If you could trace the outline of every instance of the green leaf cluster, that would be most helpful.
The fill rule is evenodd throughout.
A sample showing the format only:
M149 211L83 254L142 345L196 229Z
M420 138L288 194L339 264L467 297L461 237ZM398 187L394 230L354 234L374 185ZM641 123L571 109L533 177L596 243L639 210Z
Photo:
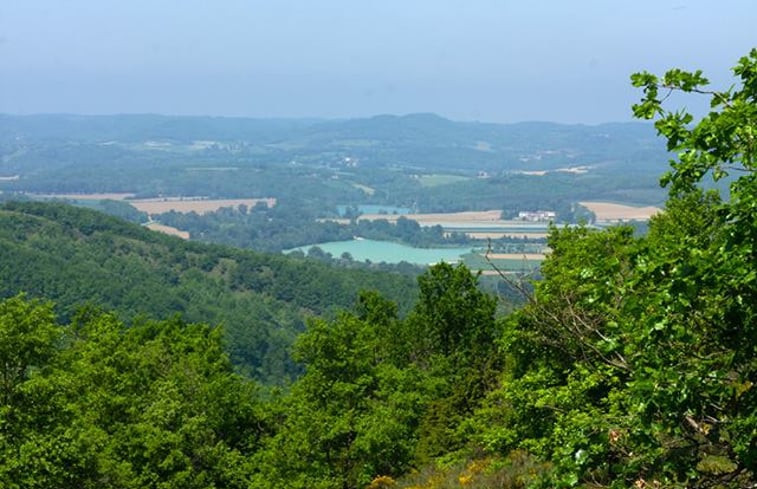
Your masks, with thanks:
M94 487L131 488L174 488L247 487L252 471L248 459L259 443L265 418L257 399L257 388L234 372L221 342L221 330L200 324L188 324L178 320L138 322L128 328L112 315L92 309L82 309L70 326L57 324L51 304L31 301L19 296L0 302L0 375L3 381L0 403L0 486L9 488Z

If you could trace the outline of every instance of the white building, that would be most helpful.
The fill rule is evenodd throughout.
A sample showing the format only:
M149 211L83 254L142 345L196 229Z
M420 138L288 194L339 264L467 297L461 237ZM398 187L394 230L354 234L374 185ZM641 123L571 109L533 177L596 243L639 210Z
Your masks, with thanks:
M538 222L553 221L556 217L556 213L553 211L538 210L536 211L520 211L518 214L518 220L533 222Z

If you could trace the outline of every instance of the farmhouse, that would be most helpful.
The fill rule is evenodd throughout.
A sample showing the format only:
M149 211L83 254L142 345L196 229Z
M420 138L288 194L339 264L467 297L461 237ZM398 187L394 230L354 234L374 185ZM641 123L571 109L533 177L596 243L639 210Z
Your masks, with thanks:
M544 222L554 220L556 217L556 213L553 211L538 210L536 211L519 211L517 219L519 220L533 222Z

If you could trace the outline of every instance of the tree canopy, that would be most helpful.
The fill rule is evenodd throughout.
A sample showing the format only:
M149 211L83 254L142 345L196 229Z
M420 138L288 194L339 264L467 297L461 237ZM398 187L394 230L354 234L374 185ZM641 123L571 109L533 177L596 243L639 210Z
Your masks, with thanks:
M755 172L757 121L757 50L751 51L733 70L740 83L725 91L710 91L702 74L674 69L659 77L646 73L632 75L633 84L644 89L644 99L633 108L638 117L657 118L655 125L677 156L661 183L671 188L665 212L652 219L647 237L634 238L629 229L619 228L599 232L585 228L554 230L548 240L553 252L541 268L545 279L538 283L531 302L513 316L502 346L515 368L504 372L501 387L493 392L480 412L478 442L497 452L523 448L554 465L544 478L546 485L606 487L751 487L757 465L757 317L757 276L755 250L757 211ZM665 109L662 93L676 90L710 96L712 111L695 124L691 114ZM722 178L733 172L728 199L700 188L704 177Z

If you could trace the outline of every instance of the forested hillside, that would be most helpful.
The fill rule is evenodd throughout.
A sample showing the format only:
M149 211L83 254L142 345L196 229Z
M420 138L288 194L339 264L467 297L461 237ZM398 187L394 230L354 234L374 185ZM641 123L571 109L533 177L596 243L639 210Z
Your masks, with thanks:
M10 297L23 290L31 297L41 297L53 300L62 319L68 321L82 304L89 304L120 312L125 319L141 315L152 318L167 318L177 314L188 320L224 325L233 362L249 369L255 378L278 383L291 376L295 370L287 352L297 334L303 330L306 317L323 314L354 305L356 291L364 289L378 290L401 303L405 311L414 300L415 290L412 277L366 270L347 270L328 267L312 260L298 259L183 241L89 210L59 204L9 203L0 208L0 297Z

